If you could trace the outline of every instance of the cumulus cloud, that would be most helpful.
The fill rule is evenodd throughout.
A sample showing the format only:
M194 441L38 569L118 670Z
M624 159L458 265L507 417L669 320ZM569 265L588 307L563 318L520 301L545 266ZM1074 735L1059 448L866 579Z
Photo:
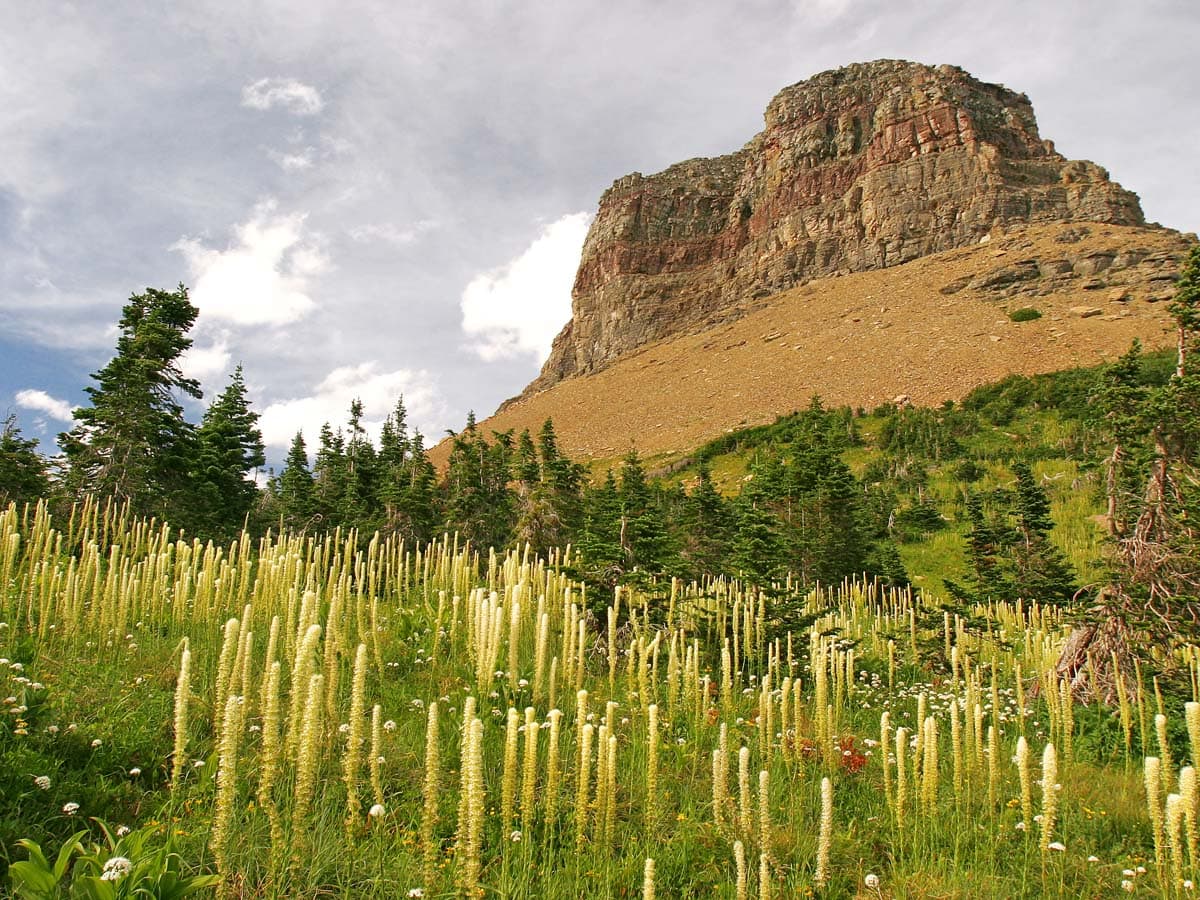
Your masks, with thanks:
M193 378L203 383L215 376L219 376L228 371L231 358L227 336L222 335L204 346L195 343L180 357L180 369L186 377Z
M194 284L189 297L207 318L227 321L240 325L281 325L303 318L315 305L308 293L312 279L331 267L317 237L305 232L305 214L280 214L272 201L257 206L249 221L234 228L234 239L225 250L207 248L199 239L183 238L170 247L184 255Z
M565 216L545 227L539 237L520 256L498 269L476 276L466 287L460 301L463 331L476 339L468 346L485 361L533 355L540 364L549 354L553 338L571 315L571 290L590 220L590 214L581 212Z
M277 78L264 78L242 87L242 107L265 111L279 106L296 115L314 115L322 110L324 102L319 92L316 88L293 79Z
M398 398L402 395L411 420L427 434L439 434L446 417L445 404L427 371L404 369L381 371L377 362L369 361L362 364L335 368L318 384L309 396L272 402L263 409L258 423L267 447L287 448L298 431L303 431L309 449L314 451L321 424L328 422L335 427L346 422L351 402L358 398L363 404L363 424L372 439L377 441L384 418L394 409Z
M43 390L33 389L24 389L17 392L15 396L15 401L18 407L43 413L56 420L69 423L73 421L72 406L64 400L53 397Z

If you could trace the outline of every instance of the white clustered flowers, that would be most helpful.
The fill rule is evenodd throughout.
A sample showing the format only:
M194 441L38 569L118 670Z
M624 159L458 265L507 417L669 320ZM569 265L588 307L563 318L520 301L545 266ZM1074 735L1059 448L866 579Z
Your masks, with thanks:
M103 869L100 879L106 881L116 881L128 874L132 867L132 863L127 857L116 856L111 858L104 863Z
M383 725L384 730L388 732L394 732L397 726L395 720L386 720Z
M62 810L63 813L69 816L73 816L80 808L78 803L74 802L68 802L63 805Z
M515 843L522 841L522 832L519 830L513 830L510 835L510 840Z
M45 791L50 789L51 785L51 780L48 776L42 775L34 778L34 784L41 790Z
M102 744L102 740L98 738L91 741L91 747L94 749L100 747Z
M1061 852L1067 850L1064 844L1060 842L1055 841L1048 844L1047 847L1048 849Z
M1134 890L1134 882L1128 879L1126 879L1121 881L1121 887L1124 891L1132 893Z
M382 804L375 803L377 804L372 805L368 811L368 817L375 818L384 816L385 810Z
M406 896L409 898L424 898L424 892L422 888L419 887L416 887L409 889Z
M115 833L117 837L124 837L130 833L130 828L127 826L122 824L117 826Z
M864 879L864 883L867 888L874 889L878 889L880 882L879 876L873 873L868 873Z
M137 777L141 775L142 771L140 767L134 767L130 769L128 774L132 777Z

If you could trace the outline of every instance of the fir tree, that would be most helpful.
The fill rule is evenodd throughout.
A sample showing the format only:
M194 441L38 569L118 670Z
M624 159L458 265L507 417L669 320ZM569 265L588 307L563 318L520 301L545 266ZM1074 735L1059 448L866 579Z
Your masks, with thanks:
M45 497L49 491L45 460L37 451L37 440L23 438L14 414L9 414L0 427L0 509L6 508L9 503L24 504Z
M335 433L327 421L321 427L313 474L316 498L316 513L329 528L341 523L339 516L344 504L348 483L348 469L345 454L345 440L340 429Z
M193 341L187 336L199 312L189 301L186 287L170 292L148 288L144 294L133 295L123 309L115 357L92 377L97 384L85 389L92 403L73 412L78 425L60 437L67 466L67 489L75 496L94 492L129 504L134 513L178 520L177 513L190 508L188 475L195 452L195 429L183 418L182 397L201 398L199 383L183 375L178 362Z
M717 574L725 570L733 528L733 513L728 504L714 486L708 466L702 462L699 467L697 484L687 496L683 505L680 540L681 554L690 565L693 574Z
M621 467L619 493L621 510L619 539L625 571L636 569L651 573L661 573L667 569L669 561L669 549L665 524L655 501L654 495L636 450L631 449L624 459Z
M258 486L250 473L266 464L261 432L257 427L258 415L250 408L241 366L238 365L228 385L205 412L198 430L194 487L197 499L197 524L211 534L229 539L244 525L258 495Z
M302 529L308 527L316 513L317 501L313 476L309 469L308 456L302 432L298 431L294 438L285 461L285 467L278 481L278 492L284 521L289 527Z

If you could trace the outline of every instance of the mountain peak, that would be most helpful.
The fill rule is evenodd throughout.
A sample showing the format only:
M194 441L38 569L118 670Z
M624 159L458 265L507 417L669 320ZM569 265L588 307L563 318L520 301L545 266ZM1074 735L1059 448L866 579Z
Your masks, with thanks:
M1090 162L1067 160L1040 136L1030 99L1003 86L981 82L959 67L880 59L825 72L781 90L766 107L764 129L738 151L718 158L685 160L649 177L636 172L618 179L603 195L585 244L573 292L572 319L558 336L539 377L525 390L525 397L572 377L599 371L641 346L741 317L766 297L824 277L891 267L942 251L974 245L995 230L1017 225L1089 222L1139 226L1145 222L1137 196L1111 181L1104 169Z

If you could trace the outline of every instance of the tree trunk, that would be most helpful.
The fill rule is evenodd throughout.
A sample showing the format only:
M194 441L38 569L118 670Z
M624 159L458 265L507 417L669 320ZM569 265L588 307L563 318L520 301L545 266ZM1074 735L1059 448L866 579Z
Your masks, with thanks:
M1136 683L1134 679L1134 657L1129 628L1122 613L1122 599L1128 599L1118 588L1111 586L1101 591L1094 609L1093 621L1077 625L1068 637L1055 666L1057 679L1069 681L1073 697L1085 704L1096 700L1109 706L1118 705L1118 681L1123 680L1127 697L1136 695Z

